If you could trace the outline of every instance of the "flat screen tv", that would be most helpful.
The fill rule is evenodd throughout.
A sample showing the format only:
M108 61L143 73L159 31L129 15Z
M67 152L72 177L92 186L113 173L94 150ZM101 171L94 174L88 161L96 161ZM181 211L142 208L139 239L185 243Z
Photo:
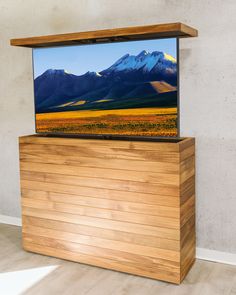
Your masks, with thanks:
M154 138L165 137L178 137L179 124L178 107L178 38L105 43L101 44L66 46L33 49L34 86L36 125L36 132L41 134L93 136L134 137Z

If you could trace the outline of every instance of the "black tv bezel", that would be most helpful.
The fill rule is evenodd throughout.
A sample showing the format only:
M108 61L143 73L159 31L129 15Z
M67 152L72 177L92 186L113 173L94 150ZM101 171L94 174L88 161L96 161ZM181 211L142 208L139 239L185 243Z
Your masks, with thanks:
M95 139L118 140L122 140L145 141L150 141L154 142L156 141L161 142L161 141L165 142L167 141L174 142L178 142L182 140L180 136L180 93L179 95L180 89L180 81L179 77L180 71L179 48L179 37L166 37L162 38L152 38L136 40L114 41L112 43L135 42L145 40L171 39L176 39L177 67L177 136L169 137L171 136L139 136L125 135L103 134L84 134L56 132L37 132L36 123L36 103L35 99L34 78L34 49L40 49L38 48L32 48L32 58L33 80L34 105L34 128L36 135L48 137L57 137L72 138ZM71 45L53 46L49 48L65 47L74 46L95 45L99 45L96 43L91 44L85 44ZM98 42L101 44L111 43L112 42Z

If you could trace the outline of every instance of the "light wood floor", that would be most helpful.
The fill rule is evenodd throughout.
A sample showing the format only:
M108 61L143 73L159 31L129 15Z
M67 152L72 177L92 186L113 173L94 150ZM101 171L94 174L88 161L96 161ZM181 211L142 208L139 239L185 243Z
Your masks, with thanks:
M212 295L236 295L236 266L234 266L198 260L182 284L178 286L162 282L130 275L98 268L39 255L25 252L21 248L21 238L20 227L0 224L0 295L14 295L17 293L11 293L6 287L1 286L1 276L11 276L11 285L16 282L18 273L26 272L27 276L20 277L21 283L26 279L27 290L17 294L50 295L62 295L66 294L71 295L134 295L179 295ZM55 265L55 269L36 282L30 284L30 272L39 269L48 268Z

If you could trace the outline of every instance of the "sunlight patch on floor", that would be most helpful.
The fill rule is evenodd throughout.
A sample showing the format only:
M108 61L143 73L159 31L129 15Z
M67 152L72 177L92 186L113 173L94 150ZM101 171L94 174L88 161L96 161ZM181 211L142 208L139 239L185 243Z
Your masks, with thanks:
M9 295L19 295L21 294L30 288L41 280L53 271L59 266L55 265L52 265L54 266L48 266L35 268L16 271L1 273L0 274L0 294Z

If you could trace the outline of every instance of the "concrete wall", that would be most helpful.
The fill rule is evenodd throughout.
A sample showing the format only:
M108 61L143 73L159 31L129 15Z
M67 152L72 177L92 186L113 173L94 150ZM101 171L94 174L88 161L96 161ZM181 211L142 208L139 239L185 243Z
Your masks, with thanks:
M15 216L20 216L18 153L17 136L34 133L34 127L31 55L31 49L9 47L9 38L80 31L127 26L150 24L181 21L199 29L199 38L181 40L180 44L181 52L181 136L196 136L197 142L197 247L213 249L227 252L236 253L236 195L236 85L235 81L236 73L236 63L235 59L236 51L236 2L232 0L135 0L56 0L0 0L0 214Z

